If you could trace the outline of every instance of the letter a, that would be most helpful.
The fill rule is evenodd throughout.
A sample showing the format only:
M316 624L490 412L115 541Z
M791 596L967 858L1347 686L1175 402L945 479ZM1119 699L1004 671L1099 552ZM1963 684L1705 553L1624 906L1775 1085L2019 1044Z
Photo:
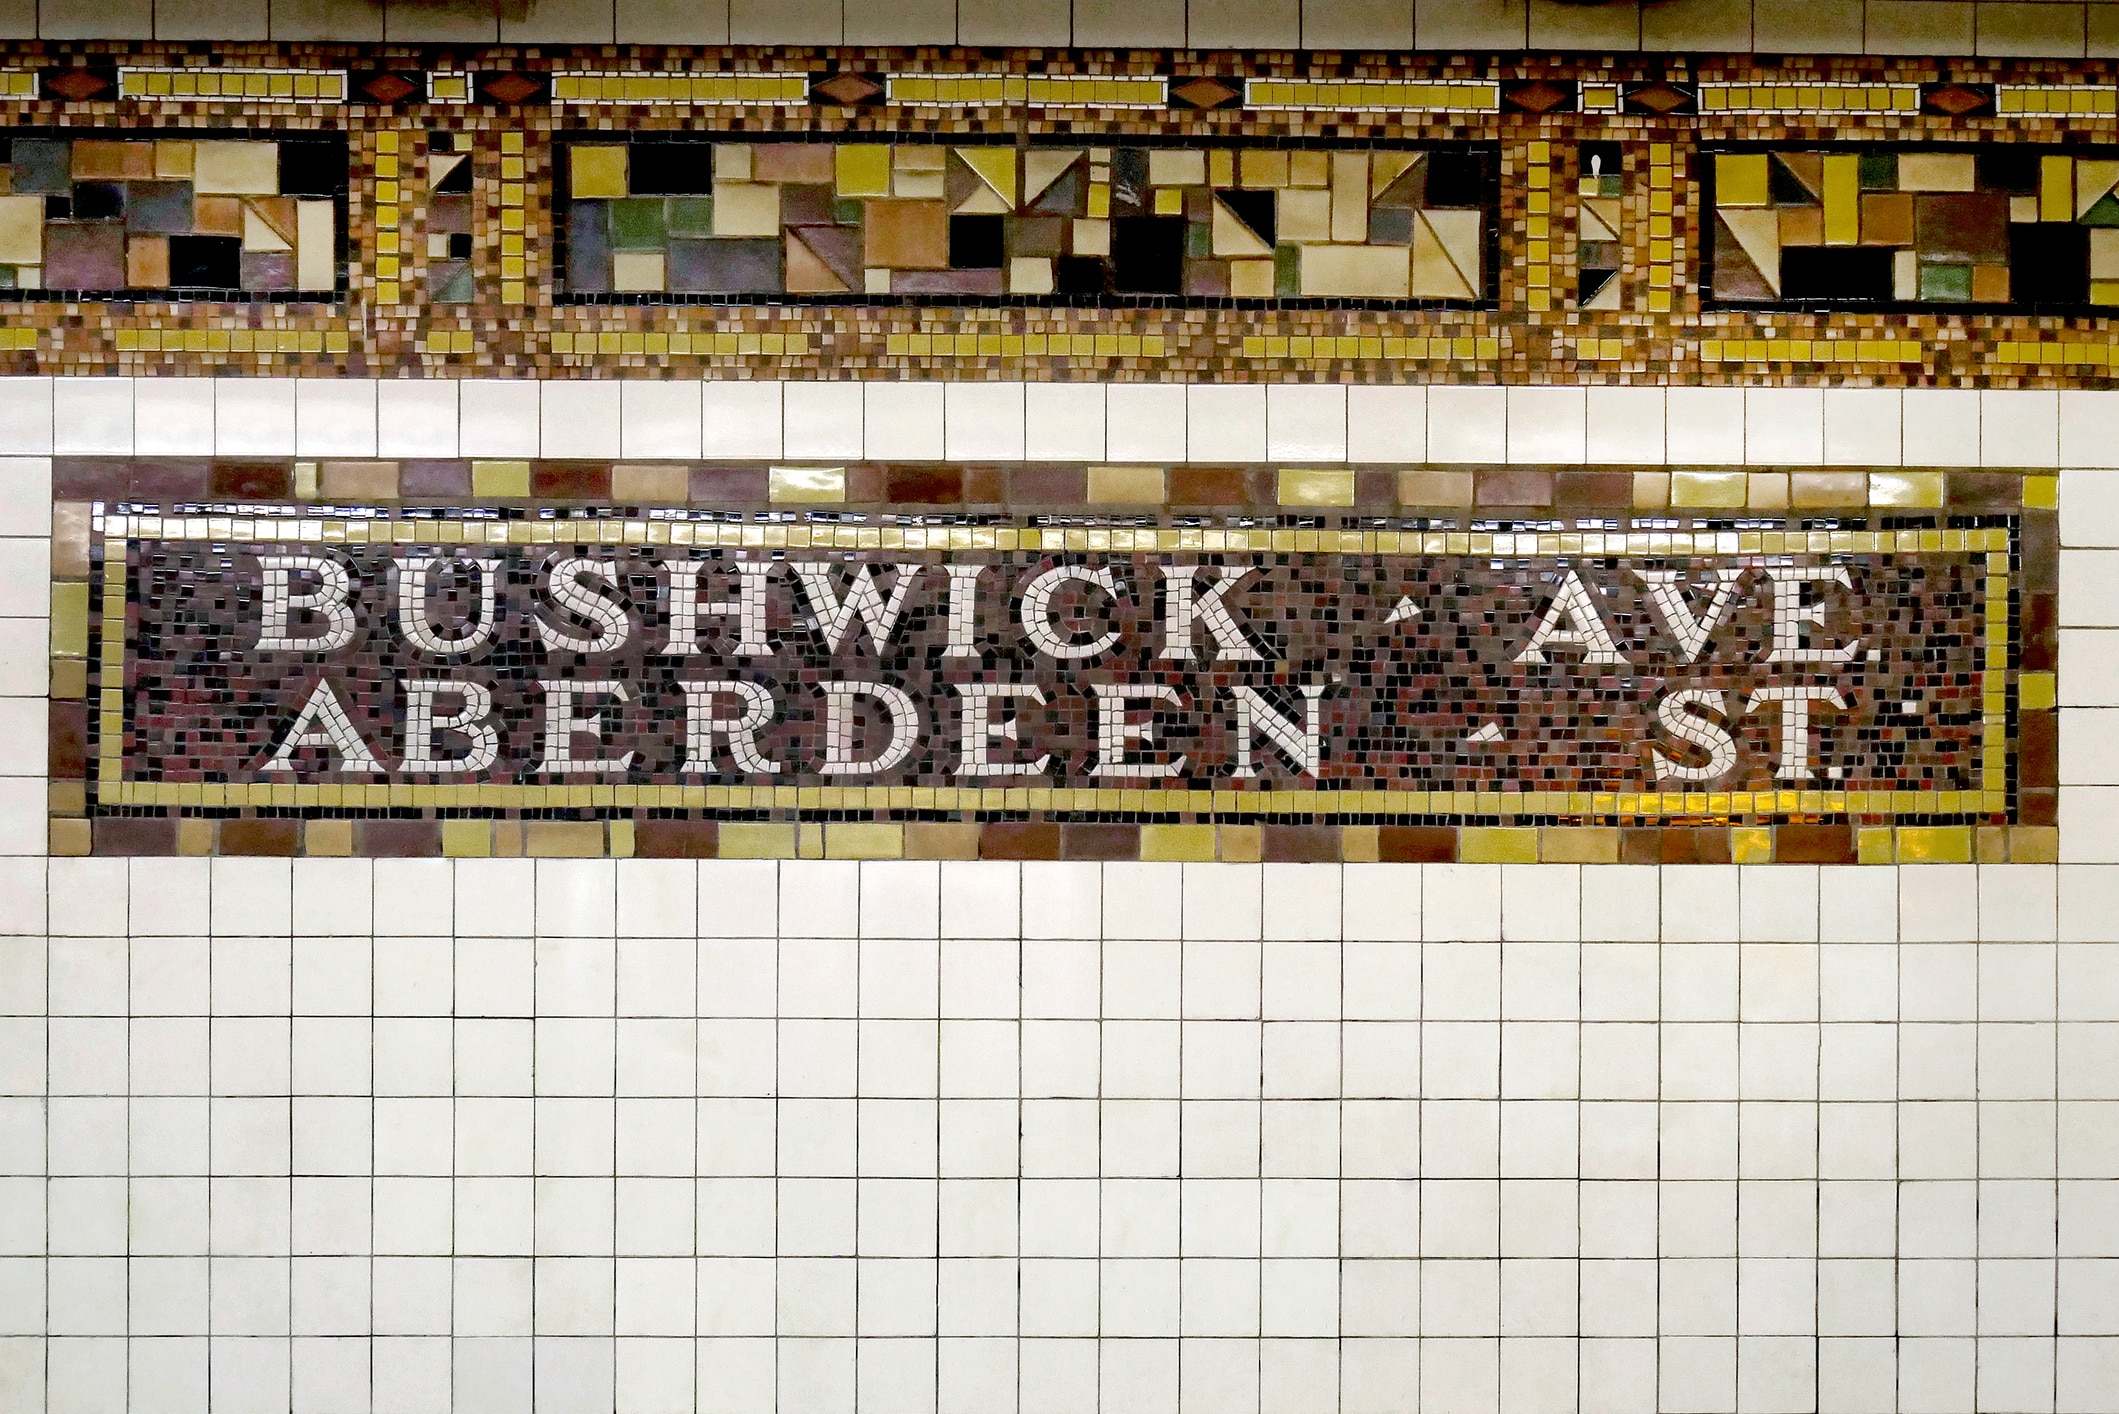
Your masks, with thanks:
M1578 647L1584 650L1584 664L1619 664L1627 661L1618 649L1597 610L1592 595L1574 570L1568 569L1548 610L1529 641L1513 660L1519 663L1547 663L1546 647ZM1563 619L1568 627L1561 627Z

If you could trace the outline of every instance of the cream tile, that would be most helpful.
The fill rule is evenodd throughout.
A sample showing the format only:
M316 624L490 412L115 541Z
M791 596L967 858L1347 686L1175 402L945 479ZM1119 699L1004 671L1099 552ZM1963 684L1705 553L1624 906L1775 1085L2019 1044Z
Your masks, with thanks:
M618 44L720 44L728 42L729 28L728 0L617 0L615 23Z
M46 377L0 377L0 454L51 454L54 444L53 401L53 379ZM210 383L207 402L210 408Z
M1342 866L1268 863L1262 867L1263 885L1262 931L1264 938L1283 940L1336 940L1342 935ZM1268 960L1268 1016L1272 1014L1271 980L1273 964Z
M611 43L614 38L614 6L611 0L538 0L525 11L503 7L501 22L501 42L505 44L530 43Z
M1187 0L1187 47L1198 49L1293 49L1301 43L1301 0Z
M1146 940L1175 939L1181 936L1182 914L1179 864L1114 862L1102 865L1102 937Z
M1226 384L1197 384L1186 387L1187 459L1202 462L1256 462L1267 457L1267 386L1260 385Z
M268 0L156 0L153 17L155 38L162 40L262 40L268 37ZM46 14L52 9L47 0ZM121 37L114 34L99 37ZM105 5L106 9L122 8Z
M2067 709L2059 712L2059 782L2063 787L2081 785L2119 785L2119 721L2109 709Z
M2064 943L2119 941L2119 869L2062 865L2058 870L2058 903L2059 939ZM2119 1018L2119 1008L2113 1007L2111 988L2080 985L2083 972L2109 980L2111 959L2107 949L2060 948L2061 1002L2059 1013L2063 1020L2090 1018L2108 1021ZM2098 1235L2099 1251L2119 1250L2110 1231Z
M2060 475L2059 521L2061 543L2066 547L2119 547L2119 476L2103 470L2065 470Z
M2065 666L2058 679L2059 704L2064 708L2119 706L2119 632L2102 629L2067 629L2059 633L2060 660Z
M416 0L389 0L384 17L385 37L390 42L461 42L491 44L499 42L499 5L488 0L467 0L463 3L436 5Z
M153 0L39 0L39 36L48 39L147 39L153 37Z
M622 455L620 383L606 380L560 380L541 383L539 442L543 458L612 459Z
M1865 12L1865 52L1872 54L1943 55L1965 55L1974 52L1974 5L1968 0L1868 0Z
M540 410L537 384L526 380L464 380L459 387L460 409L459 456L479 458L520 458L540 456Z
M959 0L957 18L959 42L968 46L995 47L1065 47L1071 40L1071 0L1026 0L1020 4L1005 3L1001 0Z
M61 455L131 455L134 450L134 380L130 378L95 378L67 377L54 380L53 394L54 453Z
M2061 864L2119 863L2119 787L2073 786L2059 791L2058 823L2060 832L2059 852Z
M1185 0L1074 0L1071 42L1079 47L1149 48L1185 46Z
M1905 466L1961 466L1973 460L1980 436L1980 406L1978 393L1970 390L1907 389L1902 398L1903 447L1902 461Z
M382 39L383 7L364 0L270 0L270 38L276 42L314 40L376 42Z
M459 383L445 379L417 380L386 379L377 384L377 424L376 455L388 457L454 458L459 455Z
M1824 458L1827 465L1888 467L1900 465L1902 400L1900 392L1894 389L1827 389L1823 390Z
M295 455L302 456L370 457L376 455L378 382L370 380L303 378L295 381Z
M1504 940L1515 942L1573 942L1579 939L1581 926L1579 865L1501 865L1501 930ZM1521 959L1536 955L1512 949L1508 955Z
M701 383L693 380L649 380L636 378L620 381L620 454L628 459L695 458L701 455Z
M1107 424L1106 428L1107 456L1116 461L1189 461L1187 449L1185 406L1187 390L1183 385L1111 384L1106 389Z
M1666 394L1662 387L1627 387L1596 385L1586 389L1586 459L1592 463L1625 464L1660 464L1665 460Z
M1360 463L1418 462L1426 459L1426 389L1419 385L1354 385L1347 388L1348 461Z
M1661 872L1663 938L1664 942L1733 942L1739 935L1738 869L1734 866L1696 865L1664 867Z
M1640 13L1641 48L1653 52L1706 52L1745 53L1752 45L1752 0L1670 0L1666 3L1643 6Z
M1473 50L1512 50L1528 46L1527 0L1415 0L1415 46L1424 50L1468 49Z
M214 451L214 380L203 378L151 378L135 380L135 450L137 455L212 455ZM7 380L0 383L0 428L18 428L21 411L9 405L14 402Z
M1753 0L1753 49L1761 53L1859 53L1863 51L1864 33L1863 0Z
M1265 436L1267 457L1276 460L1316 460L1339 463L1347 460L1349 406L1345 387L1337 384L1277 384L1266 387Z
M1262 937L1263 879L1261 866L1254 864L1188 863L1180 865L1183 896L1182 928L1185 939L1214 942L1255 941ZM1253 948L1245 952L1255 968L1258 953Z
M923 45L951 45L957 42L957 6L954 0L899 0L889 5L847 5L844 18L844 42L849 45L862 44L910 46Z
M945 386L945 454L952 459L1020 461L1025 457L1026 437L1025 385L1021 383L976 383L954 382Z
M2001 3L1996 0L1979 0L1975 15L1976 52L1980 55L2018 57L2082 57L2086 51L2086 18L2084 5L2043 0L2039 3Z
M223 378L215 380L215 454L222 456L289 456L295 451L295 404L293 380L257 378Z
M1543 387L1518 385L1507 388L1507 458L1512 463L1575 464L1584 461L1586 454L1587 389L1579 387Z
M1823 460L1824 414L1822 390L1797 388L1750 388L1745 390L1745 459L1749 464L1786 465L1817 465Z
M1030 383L1025 390L1025 455L1032 460L1101 460L1106 454L1106 386L1096 383Z
M1980 392L1980 464L1986 466L2027 467L2057 467L2059 463L2059 406L2057 393L2050 390L1990 390Z
M863 454L863 397L860 383L813 383L802 382L783 384L784 455L800 458L860 458Z
M1529 0L1528 13L1529 47L1561 51L1592 50L1603 52L1623 52L1640 48L1641 12L1638 7L1621 5L1584 6L1566 3L1562 0Z
M939 383L889 383L869 382L862 384L864 395L864 456L870 459L933 460L944 456L944 385Z
M1413 0L1303 0L1301 47L1316 50L1399 50L1413 47Z
M702 455L712 458L769 458L783 455L783 383L771 381L713 381L702 383L703 426Z
M839 0L729 0L730 42L737 44L780 45L837 44L843 41L842 13Z
M1428 460L1438 462L1500 462L1506 460L1507 390L1500 387L1435 386L1428 388L1427 427Z
M1671 388L1667 391L1666 414L1667 455L1672 462L1736 465L1743 462L1744 442L1744 390L1733 388Z
M2062 390L2059 396L2059 459L2061 465L2069 467L2119 466L2119 393L2106 391Z

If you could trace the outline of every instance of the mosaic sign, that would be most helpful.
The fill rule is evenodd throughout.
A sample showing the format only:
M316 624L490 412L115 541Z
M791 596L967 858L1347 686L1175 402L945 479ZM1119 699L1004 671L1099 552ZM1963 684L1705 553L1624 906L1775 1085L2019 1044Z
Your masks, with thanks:
M1522 821L1872 819L1997 824L2013 821L2012 517L1899 529L1883 519L1804 528L1437 529L1386 520L1037 517L997 520L705 513L291 512L102 514L92 812L278 810L314 815L688 812L735 819L1224 819Z

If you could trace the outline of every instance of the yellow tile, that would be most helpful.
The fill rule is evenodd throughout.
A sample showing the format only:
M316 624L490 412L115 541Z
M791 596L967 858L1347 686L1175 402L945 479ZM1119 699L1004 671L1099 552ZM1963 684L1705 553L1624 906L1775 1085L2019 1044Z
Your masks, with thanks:
M85 819L51 819L48 826L48 853L56 857L81 857L91 854L92 838L91 822Z
M462 819L442 821L442 853L447 857L460 858L490 857L494 852L492 822L484 819Z
M2051 710L2057 701L2056 686L2056 673L2049 672L2026 672L2019 674L2018 681L2020 706L2022 710Z
M1857 860L1863 864L1888 864L1894 862L1893 833L1888 827L1863 827L1857 830Z
M51 585L50 651L55 656L79 657L86 654L88 646L89 586L85 583L60 583Z
M278 144L274 142L200 141L194 145L193 189L198 195L272 195L278 192Z
M1898 156L1898 189L1903 191L1948 192L1968 192L1976 189L1976 155L1968 149L1960 152L1905 152Z
M1739 471L1714 471L1682 470L1671 473L1670 505L1675 508L1740 508L1745 506L1749 488L1747 474Z
M629 173L628 150L624 145L604 144L581 144L568 147L569 193L573 199L607 199L622 198L629 195Z
M1731 857L1735 864L1761 864L1772 862L1772 830L1764 827L1734 827L1731 831Z
M305 822L302 829L304 853L312 857L345 857L353 855L353 822L349 820L313 819Z
M39 265L43 259L41 241L44 219L44 198L40 196L0 196L0 264Z
M1144 861L1169 861L1208 862L1215 859L1215 827L1211 825L1146 825L1141 828L1140 859Z
M2058 830L2052 827L2013 826L2009 830L2008 858L2012 863L2058 863Z
M56 659L51 661L49 694L52 698L62 700L80 700L86 696L87 682L86 672L87 664L82 659Z
M1619 832L1616 828L1593 827L1555 827L1539 829L1539 860L1546 863L1599 864L1617 863L1619 856Z
M1715 155L1715 202L1717 206L1764 206L1768 204L1768 156L1763 153L1724 154Z
M843 822L824 825L825 857L836 859L897 859L905 856L905 842L903 825L878 822Z
M2046 222L2069 222L2074 219L2073 200L2074 196L2073 159L2066 156L2047 155L2041 158L2040 187L2038 199L2039 219Z
M794 467L774 466L769 469L769 499L781 503L843 503L846 498L846 475L844 467Z
M1355 473L1349 470L1309 469L1281 469L1278 474L1278 501L1286 505L1352 506L1355 498Z
M1167 494L1166 472L1163 468L1147 466L1090 466L1087 475L1087 498L1091 503L1151 505L1164 503Z
M606 854L606 837L603 823L599 821L540 821L525 822L524 854L529 857L564 858L603 858Z
M1967 863L1972 861L1972 834L1969 826L1907 826L1897 829L1897 858L1899 863Z
M1289 155L1286 149L1242 149L1238 155L1240 178L1239 185L1246 188L1285 188L1289 181Z
M472 490L475 497L525 498L530 494L530 464L526 461L472 461Z
M1875 472L1868 475L1868 497L1870 505L1883 506L1937 508L1944 504L1945 478L1941 472Z
M887 146L870 144L849 144L834 147L836 193L842 197L887 197L890 193L890 150Z
M1469 863L1515 863L1526 864L1538 862L1539 830L1531 827L1480 827L1466 826L1459 830L1459 860Z
M1997 864L2009 862L2008 829L2002 826L1978 826L1975 833L1975 853L1977 862L1983 864Z
M1794 506L1806 508L1831 507L1858 507L1867 504L1868 487L1866 477L1861 472L1796 472L1791 477L1790 499Z
M1340 859L1347 863L1371 863L1380 861L1380 828L1372 825L1341 826L1340 835Z
M796 858L796 826L785 823L723 822L718 829L718 856L724 858Z
M1824 239L1827 245L1852 245L1858 243L1860 198L1859 179L1859 155L1850 153L1828 154L1824 159L1823 192Z
M2023 479L2022 504L2027 508L2057 509L2059 480L2055 476L2028 476Z
M1323 150L1299 149L1290 152L1288 158L1289 186L1301 188L1321 188L1329 185L1331 154Z
M1263 826L1225 824L1217 827L1219 858L1223 863L1259 863L1263 856Z

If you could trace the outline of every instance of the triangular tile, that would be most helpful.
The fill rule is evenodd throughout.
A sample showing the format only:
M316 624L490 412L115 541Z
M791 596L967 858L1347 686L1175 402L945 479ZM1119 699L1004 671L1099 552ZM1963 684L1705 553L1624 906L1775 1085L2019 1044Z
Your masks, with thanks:
M1776 204L1820 204L1823 199L1823 153L1787 153L1773 155L1769 165L1769 189L1771 200Z
M1578 308L1585 310L1615 310L1620 307L1619 298L1621 287L1617 277L1618 272L1611 270L1586 270L1579 273Z
M1080 215L1085 209L1085 166L1077 163L1045 189L1027 208L1033 213L1055 215Z
M2080 225L2096 228L2105 228L2119 226L2119 200L2108 194L2076 219Z
M1416 154L1413 160L1385 186L1381 182L1381 172L1377 173L1371 181L1380 189L1371 204L1377 206L1408 206L1417 208L1423 204L1425 192L1425 154Z
M468 154L456 153L430 153L428 161L429 190L438 193L466 192L470 190L470 171Z
M952 149L952 154L983 181L1006 203L1006 209L1012 210L1015 198L1016 178L1016 151L1011 147L972 147Z
M1586 241L1615 241L1620 239L1618 230L1620 201L1612 198L1592 198L1581 201L1579 239Z
M1220 258L1269 258L1274 254L1271 243L1263 239L1239 213L1230 206L1228 198L1249 193L1217 192L1213 203L1211 228L1212 254ZM1270 201L1272 193L1258 193Z
M243 202L243 222L242 249L255 252L283 252L293 249L295 229L291 202L270 199Z
M850 287L801 237L801 230L790 231L785 241L784 286L789 293L810 293L833 294L849 292Z
M790 234L804 245L849 289L860 289L863 280L862 269L861 230L853 227L827 226L806 226L793 228Z
M1745 252L1740 242L1729 229L1723 212L1717 216L1716 240L1713 251L1713 294L1718 300L1763 301L1776 297L1778 288L1769 285L1757 266Z
M2075 182L2075 215L2079 218L2088 212L2119 183L2119 160L2079 158L2074 162Z
M1080 151L1058 151L1033 149L1024 155L1024 176L1021 199L1025 204L1036 205L1054 183L1060 180L1085 155ZM1047 209L1040 205L1036 209Z
M1412 296L1419 298L1472 299L1477 297L1478 258L1477 245L1484 214L1476 211L1421 211L1416 213L1412 257Z
M1743 251L1771 293L1777 297L1780 293L1780 222L1778 213L1768 208L1723 209L1716 214L1720 225Z

